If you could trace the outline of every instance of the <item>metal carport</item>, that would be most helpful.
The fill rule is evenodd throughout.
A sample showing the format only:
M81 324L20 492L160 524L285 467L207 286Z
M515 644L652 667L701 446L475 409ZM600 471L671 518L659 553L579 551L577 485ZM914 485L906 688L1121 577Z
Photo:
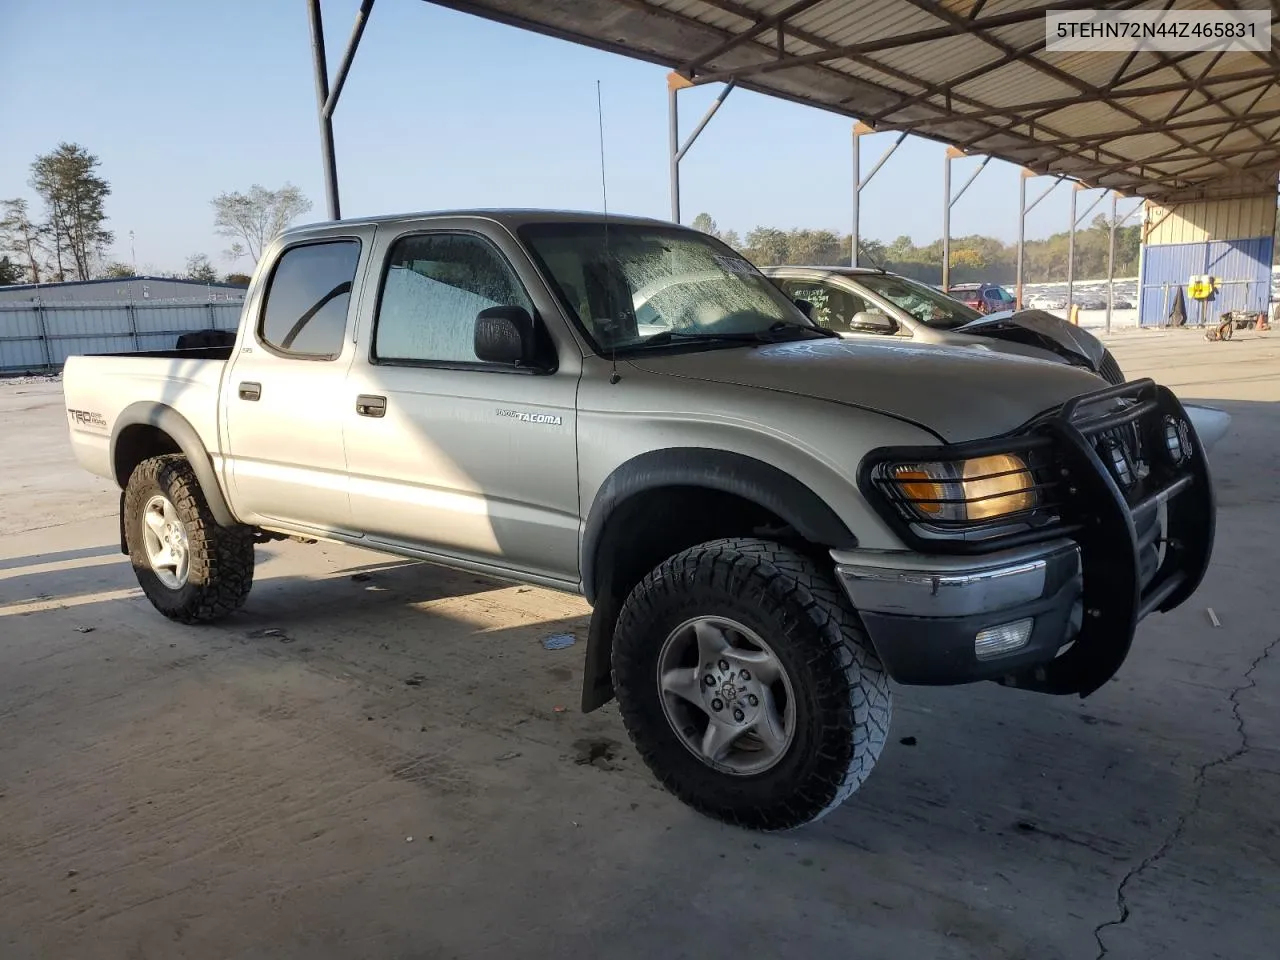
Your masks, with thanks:
M907 132L1021 165L1034 173L1058 176L1158 203L1157 216L1166 216L1183 204L1275 196L1280 160L1280 60L1275 47L1254 53L1192 52L1051 52L1046 49L1046 12L1105 8L1136 11L1252 9L1232 0L861 0L425 0L444 7L669 67L672 217L678 219L679 159L702 127L701 123L682 147L677 131L678 89L712 82L741 87L854 118L867 130ZM339 214L330 120L373 0L365 0L330 92L317 0L309 0L316 49L317 80L330 214ZM1274 2L1270 21L1280 21Z

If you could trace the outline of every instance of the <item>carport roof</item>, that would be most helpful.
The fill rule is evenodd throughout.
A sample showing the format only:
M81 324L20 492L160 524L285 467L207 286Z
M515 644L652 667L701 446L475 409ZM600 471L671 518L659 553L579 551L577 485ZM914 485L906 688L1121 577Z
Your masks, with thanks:
M1045 11L1100 8L1147 9L1234 9L1230 0L913 0L431 0L439 5L667 66L696 83L734 80L740 86L858 119L878 130L905 131L1021 164L1039 173L1061 174L1094 185L1168 202L1275 192L1280 156L1280 60L1275 49L1259 53L1155 53L1047 52Z

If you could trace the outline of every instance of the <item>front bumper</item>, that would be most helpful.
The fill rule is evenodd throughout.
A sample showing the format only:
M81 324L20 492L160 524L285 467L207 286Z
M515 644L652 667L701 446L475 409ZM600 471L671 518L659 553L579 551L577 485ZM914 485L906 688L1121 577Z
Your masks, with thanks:
M1143 379L1076 398L1015 434L996 440L938 448L897 448L868 454L860 485L913 551L834 553L837 573L891 676L903 683L940 684L986 679L1047 693L1089 695L1113 676L1127 657L1139 622L1152 612L1172 610L1190 597L1202 580L1212 552L1216 511L1204 444L1191 417L1169 390ZM1047 523L985 539L940 539L896 514L892 501L879 493L867 469L877 456L906 462L987 455L999 452L1035 454L1037 487L1053 515ZM1025 642L983 659L976 644L978 632L1028 619L1033 623ZM1190 444L1175 452L1165 441L1168 424L1185 426Z
M832 552L838 578L860 615L879 656L892 678L903 684L944 685L1007 677L1053 659L1061 648L1079 633L1083 612L1083 578L1079 546L1066 540L984 556L980 558L932 557L862 551ZM1031 620L1026 643L1003 654L981 656L976 641L982 631Z

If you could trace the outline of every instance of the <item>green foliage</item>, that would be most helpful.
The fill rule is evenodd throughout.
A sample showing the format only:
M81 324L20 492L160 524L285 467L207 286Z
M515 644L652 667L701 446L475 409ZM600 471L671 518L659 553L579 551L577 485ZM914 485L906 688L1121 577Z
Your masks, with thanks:
M11 261L7 255L5 256L0 256L0 286L5 286L22 283L23 279L23 273L21 269Z
M251 277L248 274L232 272L225 275L222 282L228 284L247 287L251 281Z
M119 279L131 277L135 275L132 265L117 261L108 263L101 271L101 277L108 279Z
M188 257L186 264L186 279L207 283L214 283L218 281L218 275L208 256L198 252Z
M697 215L693 220L691 224L692 228L699 231L713 236L717 235L717 225L715 221L709 214L702 212Z
M103 226L106 220L104 204L111 191L110 184L96 173L100 160L78 144L62 142L52 152L37 157L31 166L31 186L45 203L48 215L47 232L58 278L65 279L69 271L76 280L91 279L93 269L113 239L113 234Z
M850 263L851 237L830 231L802 228L789 230L760 226L747 233L744 244L739 244L735 234L729 243L758 265L841 265ZM951 238L951 278L954 283L973 279L1012 284L1016 276L1017 247L988 236L974 235ZM860 265L878 266L932 283L940 283L942 262L941 239L919 247L905 234L888 243L865 238L860 239ZM1066 279L1068 238L1066 231L1042 240L1027 241L1025 251L1025 282L1061 281ZM1089 228L1077 231L1075 243L1075 275L1078 279L1106 277L1109 233L1109 220L1100 215ZM1141 226L1121 226L1116 233L1115 276L1132 276L1137 273ZM715 223L708 215L705 222L714 227ZM717 233L723 240L732 234Z

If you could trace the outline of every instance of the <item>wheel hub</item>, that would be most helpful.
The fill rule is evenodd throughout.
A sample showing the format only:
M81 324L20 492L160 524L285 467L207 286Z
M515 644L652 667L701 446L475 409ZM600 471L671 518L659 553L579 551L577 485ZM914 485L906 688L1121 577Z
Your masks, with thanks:
M664 712L685 746L705 763L723 772L746 775L762 772L777 763L789 747L794 731L794 701L789 678L771 649L757 634L739 623L724 618L699 617L682 624L666 639L659 657L658 669Z
M162 584L169 589L179 589L186 584L190 570L189 538L184 524L178 514L176 507L164 495L156 495L149 500L142 513L142 525L143 545L150 567Z

